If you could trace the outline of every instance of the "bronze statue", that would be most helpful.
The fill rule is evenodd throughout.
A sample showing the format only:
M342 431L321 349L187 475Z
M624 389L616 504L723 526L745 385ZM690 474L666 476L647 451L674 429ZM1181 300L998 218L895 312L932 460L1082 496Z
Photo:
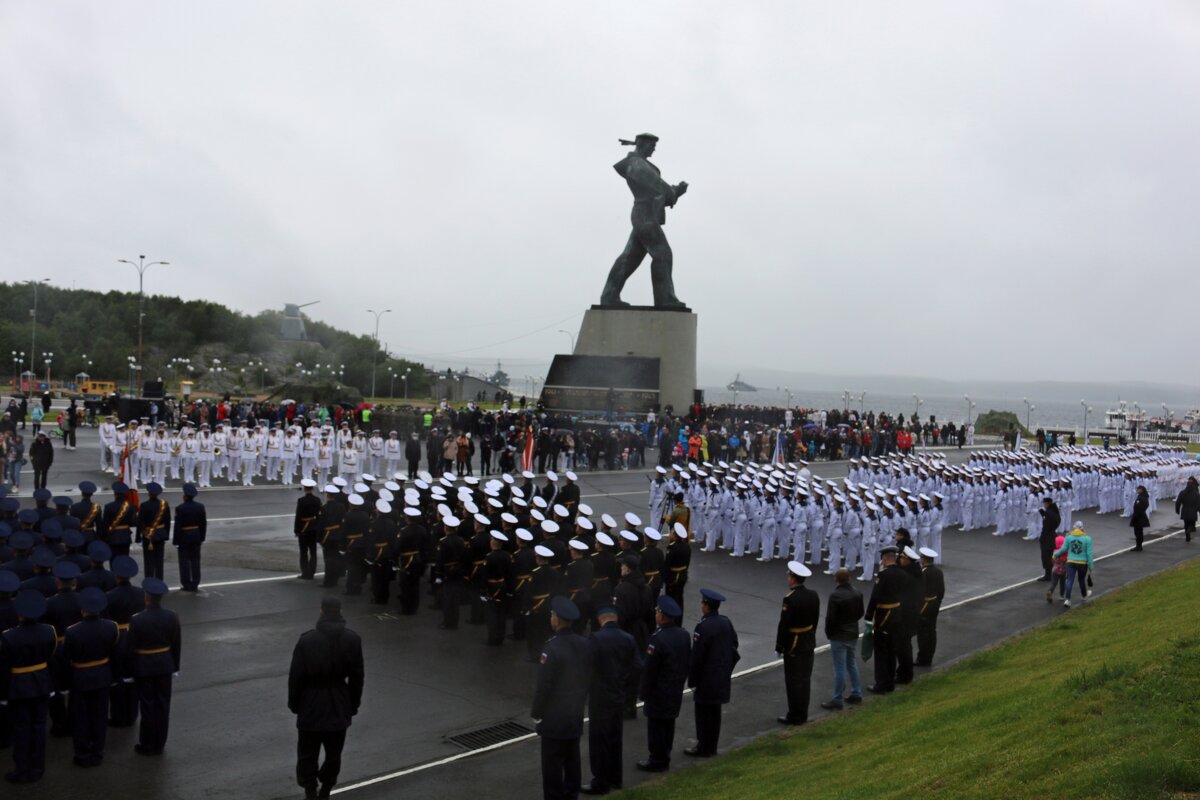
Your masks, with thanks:
M631 215L632 231L624 249L613 264L601 297L601 306L630 306L619 298L627 279L638 269L647 254L652 257L651 276L655 308L687 308L675 295L672 276L672 252L662 227L665 223L665 207L674 205L687 190L688 184L684 181L672 187L660 177L660 170L648 160L655 150L658 136L643 132L633 141L621 139L620 143L625 146L633 145L635 149L615 165L614 169L625 179L634 197Z

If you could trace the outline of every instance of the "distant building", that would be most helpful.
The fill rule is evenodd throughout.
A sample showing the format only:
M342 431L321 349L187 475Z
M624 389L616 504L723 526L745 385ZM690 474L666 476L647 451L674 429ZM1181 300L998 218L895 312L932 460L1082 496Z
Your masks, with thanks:
M430 371L427 376L431 389L431 397L436 400L445 400L451 403L464 403L468 401L481 401L494 402L497 394L507 392L498 384L473 375L459 374L448 374L444 371Z

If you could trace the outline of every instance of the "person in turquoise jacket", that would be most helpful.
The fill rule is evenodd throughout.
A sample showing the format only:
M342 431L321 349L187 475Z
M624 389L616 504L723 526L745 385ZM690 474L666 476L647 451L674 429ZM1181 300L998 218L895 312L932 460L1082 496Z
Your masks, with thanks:
M1087 591L1086 580L1088 573L1094 566L1092 539L1082 527L1082 523L1077 523L1067 536L1062 546L1054 554L1055 558L1065 553L1067 557L1067 569L1066 598L1063 605L1069 608L1071 604L1071 597L1073 584L1077 578L1082 598L1086 601Z

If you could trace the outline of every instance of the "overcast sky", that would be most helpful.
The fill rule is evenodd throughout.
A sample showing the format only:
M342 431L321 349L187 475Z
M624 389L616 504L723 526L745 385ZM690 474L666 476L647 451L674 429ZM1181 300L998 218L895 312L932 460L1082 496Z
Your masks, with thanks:
M628 233L629 191L611 167L625 152L616 139L648 130L662 137L654 159L669 182L688 180L692 189L667 216L678 295L699 314L701 374L719 366L964 378L1097 380L1134 379L1200 384L1194 353L1200 197L1200 7L1193 2L808 3L648 2L54 2L11 0L0 5L0 258L4 279L30 271L67 287L136 289L136 272L115 260L144 254L173 263L147 271L147 291L216 300L247 312L319 299L312 316L363 334L374 329L366 309L391 308L379 332L391 351L441 365L478 367L500 357L512 375L540 374L598 294ZM624 299L650 303L649 262L630 280Z

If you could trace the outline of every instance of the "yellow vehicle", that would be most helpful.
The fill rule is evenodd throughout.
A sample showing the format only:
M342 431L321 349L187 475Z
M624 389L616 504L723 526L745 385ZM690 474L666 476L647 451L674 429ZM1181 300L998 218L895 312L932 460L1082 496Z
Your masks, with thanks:
M89 380L81 382L78 386L78 390L84 397L84 399L97 400L116 391L116 383L108 381L96 381Z

